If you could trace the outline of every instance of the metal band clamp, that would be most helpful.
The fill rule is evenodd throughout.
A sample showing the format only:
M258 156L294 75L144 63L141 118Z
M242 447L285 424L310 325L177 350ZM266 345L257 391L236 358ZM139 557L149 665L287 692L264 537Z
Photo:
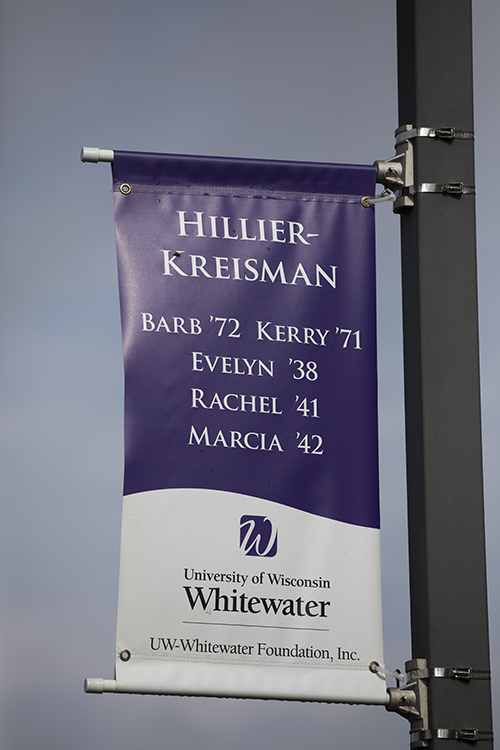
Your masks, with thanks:
M443 184L435 183L422 183L419 185L412 185L401 188L401 195L414 195L418 193L436 193L459 196L464 195L476 195L476 189L474 185L465 185L461 182L456 182L452 183Z
M441 128L415 127L406 125L399 128L396 132L396 138L395 145L412 138L423 137L435 138L450 141L455 139L464 140L474 140L475 136L473 131L467 131L459 130L453 127L449 128Z
M446 739L459 740L467 742L486 741L492 741L494 736L493 731L486 731L475 729L446 729L441 728L432 730L418 730L410 733L410 737L411 743L422 741L427 741L433 739Z
M408 674L411 680L419 679L438 678L448 678L468 681L472 679L491 680L491 672L484 670L475 670L470 667L448 668L438 667L427 668L411 670Z

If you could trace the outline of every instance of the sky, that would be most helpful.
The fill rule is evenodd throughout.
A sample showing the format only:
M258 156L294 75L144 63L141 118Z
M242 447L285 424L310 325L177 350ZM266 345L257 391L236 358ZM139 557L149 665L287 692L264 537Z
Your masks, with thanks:
M0 27L1 179L2 268L0 301L2 440L1 608L0 745L7 750L159 749L252 750L257 746L291 750L302 747L389 750L408 746L408 723L378 707L203 698L83 694L85 677L113 677L123 470L123 378L110 167L79 162L81 146L123 150L365 164L392 156L397 114L395 0L287 0L140 0L86 0L4 0ZM500 527L499 492L500 359L497 279L500 269L496 223L500 106L498 91L500 6L496 0L473 0L478 251L485 494L494 708L498 707ZM402 669L411 656L406 532L399 221L388 203L376 207L377 243L380 447L385 666Z

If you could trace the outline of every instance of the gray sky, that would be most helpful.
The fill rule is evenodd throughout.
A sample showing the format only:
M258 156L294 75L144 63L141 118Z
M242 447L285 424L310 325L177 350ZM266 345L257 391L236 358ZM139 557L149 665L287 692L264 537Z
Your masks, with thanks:
M188 749L204 746L205 750L324 748L395 750L408 745L408 723L380 708L208 699L83 694L84 677L112 677L118 576L122 475L122 359L109 165L81 165L78 154L83 145L114 149L367 164L393 155L393 133L397 124L395 0L309 0L253 0L141 0L86 0L5 0L0 34L2 127L0 205L3 232L1 314L2 483L4 490L2 529L2 610L1 745L5 750ZM484 448L493 670L498 666L500 533L499 488L500 352L498 330L499 243L497 238L496 173L500 157L495 128L500 119L498 90L500 6L497 0L474 0L478 241ZM399 220L386 203L376 208L378 246L380 429L385 656L388 669L401 668L410 656L406 538L399 244Z

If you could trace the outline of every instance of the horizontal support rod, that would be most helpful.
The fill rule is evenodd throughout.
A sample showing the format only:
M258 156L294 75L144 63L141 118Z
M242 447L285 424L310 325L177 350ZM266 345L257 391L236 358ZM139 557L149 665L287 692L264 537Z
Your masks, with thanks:
M108 150L96 148L88 147L83 147L81 150L80 158L82 162L95 163L102 162L106 162L113 163L114 159L114 154L113 150Z
M116 692L117 685L116 680L112 679L92 678L86 678L84 684L84 691L87 693L96 693L101 694L104 692Z

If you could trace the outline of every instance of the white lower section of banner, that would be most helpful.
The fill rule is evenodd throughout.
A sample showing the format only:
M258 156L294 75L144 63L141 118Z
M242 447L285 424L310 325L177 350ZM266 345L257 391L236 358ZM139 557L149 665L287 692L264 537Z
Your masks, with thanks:
M258 498L216 490L172 489L141 493L124 497L117 635L116 692L263 698L375 704L386 703L385 679L369 670L372 660L383 666L379 530L342 523Z

